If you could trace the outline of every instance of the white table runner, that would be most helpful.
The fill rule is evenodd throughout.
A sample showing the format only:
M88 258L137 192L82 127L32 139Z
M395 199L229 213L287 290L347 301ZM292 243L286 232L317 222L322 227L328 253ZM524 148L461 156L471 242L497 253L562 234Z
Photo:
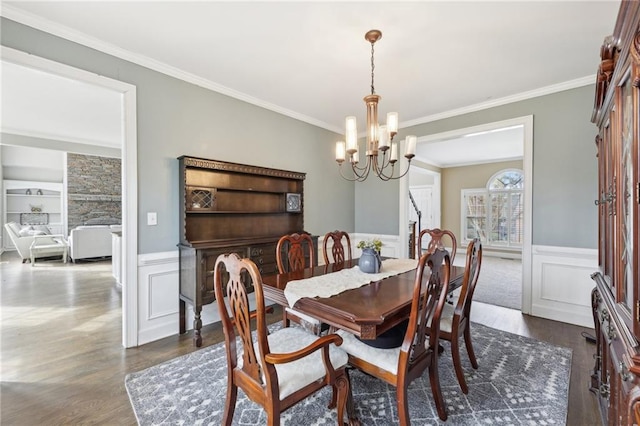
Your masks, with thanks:
M318 297L327 298L338 294L344 291L357 288L374 281L378 281L393 275L397 275L411 270L417 267L418 260L414 259L387 259L382 262L381 272L373 274L362 272L358 266L323 275L300 280L291 281L287 283L284 293L290 307L293 307L300 298L307 297L313 298Z

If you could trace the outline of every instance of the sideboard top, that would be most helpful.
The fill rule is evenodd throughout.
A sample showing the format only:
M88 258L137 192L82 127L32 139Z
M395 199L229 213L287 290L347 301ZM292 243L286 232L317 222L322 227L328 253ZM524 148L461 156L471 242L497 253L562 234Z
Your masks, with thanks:
M223 171L240 173L255 174L276 177L290 179L303 180L307 177L305 173L256 166L206 159L182 155L177 159L183 162L184 166Z

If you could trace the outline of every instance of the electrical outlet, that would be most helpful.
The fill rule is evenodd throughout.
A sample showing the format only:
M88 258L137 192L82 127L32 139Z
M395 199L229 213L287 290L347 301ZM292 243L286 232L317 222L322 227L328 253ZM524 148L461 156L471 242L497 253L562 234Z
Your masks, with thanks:
M147 225L152 226L157 225L157 213L155 212L148 212L147 215Z

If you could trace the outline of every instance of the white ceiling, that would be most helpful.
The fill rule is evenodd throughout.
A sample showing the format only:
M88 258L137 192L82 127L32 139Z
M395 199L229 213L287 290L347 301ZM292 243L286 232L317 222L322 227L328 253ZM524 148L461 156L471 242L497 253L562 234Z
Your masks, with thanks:
M270 2L154 1L131 2L92 1L88 2L2 2L2 15L137 63L342 134L344 116L356 115L362 131L365 110L362 98L370 91L370 45L364 39L365 32L372 28L380 29L384 35L375 47L375 89L382 98L379 109L382 118L388 110L400 112L400 128L519 99L592 83L599 61L599 49L604 37L612 32L620 2L616 1L475 1L368 2ZM7 84L3 78L3 99ZM457 148L458 155L469 150Z
M13 134L120 148L122 138L121 113L122 97L120 93L82 82L3 61L1 78L2 90L1 104L2 110L2 131Z

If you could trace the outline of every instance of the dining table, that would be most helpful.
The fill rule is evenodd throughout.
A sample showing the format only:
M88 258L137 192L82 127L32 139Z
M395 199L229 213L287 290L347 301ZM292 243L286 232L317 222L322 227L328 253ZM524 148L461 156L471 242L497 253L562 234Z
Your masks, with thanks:
M297 298L292 307L285 293L288 285L306 283L311 284L315 281L350 276L348 270L353 270L354 277L358 275L358 259L337 263L327 264L285 273L262 276L264 297L284 307L291 307L330 326L348 331L365 341L375 339L381 334L409 318L413 294L416 268L418 262L415 258L412 269L408 258L401 261L405 271L381 278L375 274L371 275L371 281L364 283L353 283L355 287L326 297L313 296ZM452 293L462 285L464 267L452 265L448 292ZM392 266L388 259L383 259L381 271L385 271L385 264Z

